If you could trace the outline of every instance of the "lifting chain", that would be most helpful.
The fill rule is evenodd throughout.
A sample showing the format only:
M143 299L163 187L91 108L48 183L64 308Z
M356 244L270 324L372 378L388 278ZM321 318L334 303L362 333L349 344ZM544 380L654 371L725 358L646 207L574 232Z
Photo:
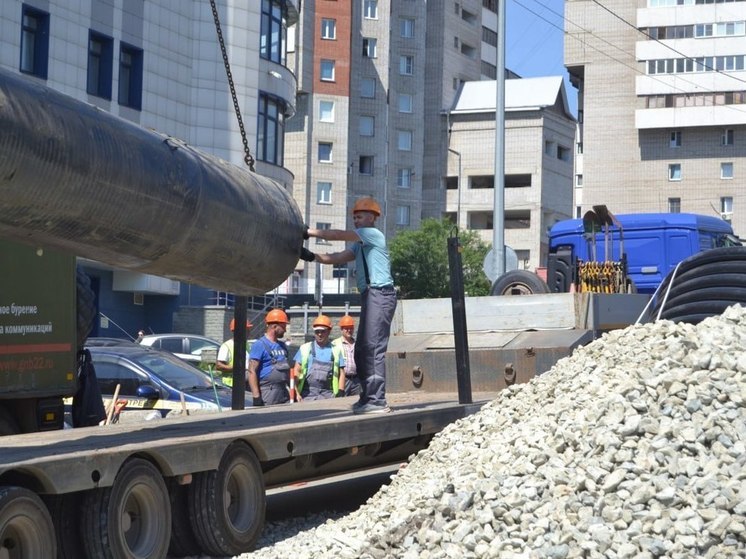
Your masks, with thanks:
M579 292L612 293L622 293L626 292L626 276L624 272L624 265L620 262L596 262L592 261L586 262L578 261L578 275L580 286Z
M235 88L222 32L218 13L215 0L210 0L211 7L226 73L241 136L245 154L244 161L252 172L255 172L254 165L254 159L251 154L242 118Z

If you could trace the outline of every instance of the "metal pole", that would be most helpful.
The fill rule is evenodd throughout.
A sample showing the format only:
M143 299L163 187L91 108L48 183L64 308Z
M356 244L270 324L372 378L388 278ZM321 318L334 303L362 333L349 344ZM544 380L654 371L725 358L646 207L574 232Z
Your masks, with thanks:
M495 124L495 155L494 188L493 233L493 256L495 260L494 270L499 278L505 271L504 206L504 188L505 124L504 120L505 110L505 0L498 0L498 7L497 30L498 34L497 55L496 97Z
M232 398L232 410L243 410L245 406L246 372L246 337L247 307L248 301L246 296L235 295L234 318L235 322L234 337L234 360L232 376L233 377Z
M448 148L448 151L457 155L458 159L458 166L457 189L457 213L456 224L457 228L461 228L460 224L461 218L461 186L462 188L461 179L462 172L461 169L461 161L462 161L460 152L450 148Z
M467 330L463 276L460 248L458 236L448 238L448 250L453 320L458 394L460 404L467 404L472 403L472 398Z

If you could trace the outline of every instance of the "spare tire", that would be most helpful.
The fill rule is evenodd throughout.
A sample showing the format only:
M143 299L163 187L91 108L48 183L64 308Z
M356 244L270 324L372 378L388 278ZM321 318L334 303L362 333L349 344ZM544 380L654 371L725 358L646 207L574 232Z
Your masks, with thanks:
M490 295L495 295L499 296L506 295L522 295L550 293L549 285L535 273L525 270L511 270L497 278L491 288Z
M735 304L746 305L746 246L717 248L695 254L682 261L677 270L669 273L662 283L655 297L650 313L650 320L658 318L695 324L710 316L720 315L727 308Z

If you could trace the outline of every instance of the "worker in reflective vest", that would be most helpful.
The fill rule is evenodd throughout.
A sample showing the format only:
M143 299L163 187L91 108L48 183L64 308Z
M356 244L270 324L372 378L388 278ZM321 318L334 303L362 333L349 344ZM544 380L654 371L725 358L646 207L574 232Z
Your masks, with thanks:
M296 391L298 395L298 400L316 400L344 396L345 369L345 361L342 348L330 344L329 336L332 328L330 317L320 314L313 322L314 340L303 344L299 349L295 357L294 375L296 380Z
M233 335L220 346L218 353L216 363L216 369L221 373L223 385L224 384L232 388L233 382L234 348L234 338ZM246 353L246 369L248 372L249 360L249 354L250 348L247 344ZM230 330L232 334L235 329L235 318L230 321ZM246 326L247 333L252 328L252 324L247 319Z

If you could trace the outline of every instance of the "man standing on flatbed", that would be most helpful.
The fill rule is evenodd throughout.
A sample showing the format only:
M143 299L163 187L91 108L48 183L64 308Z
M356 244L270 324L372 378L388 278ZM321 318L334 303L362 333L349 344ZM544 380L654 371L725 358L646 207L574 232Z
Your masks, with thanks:
M308 262L317 261L323 264L341 264L355 260L358 288L361 294L361 308L355 352L355 361L362 389L359 399L352 407L353 413L385 413L391 411L387 404L385 390L385 362L391 323L397 303L390 266L390 259L384 234L375 227L375 221L381 214L381 208L374 198L357 199L352 211L355 230L309 229L306 235L330 241L347 241L352 243L344 251L327 254L315 254L304 247L300 257Z

